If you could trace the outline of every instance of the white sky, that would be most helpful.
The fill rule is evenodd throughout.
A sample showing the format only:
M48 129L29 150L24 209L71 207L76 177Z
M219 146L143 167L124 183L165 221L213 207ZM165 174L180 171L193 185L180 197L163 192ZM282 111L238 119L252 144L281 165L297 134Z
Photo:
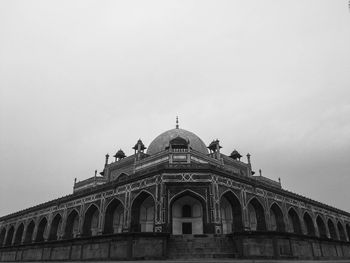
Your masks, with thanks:
M112 155L121 147L128 155L133 153L131 148L140 137L146 146L160 133L174 127L176 114L180 119L180 127L196 133L208 144L214 139L220 139L223 153L228 154L235 148L243 154L251 153L254 170L262 169L264 176L277 180L280 176L284 188L350 212L350 16L348 0L282 0L202 1L7 1L0 1L0 216L69 194L75 177L81 180L93 176L95 169L102 170L105 153Z

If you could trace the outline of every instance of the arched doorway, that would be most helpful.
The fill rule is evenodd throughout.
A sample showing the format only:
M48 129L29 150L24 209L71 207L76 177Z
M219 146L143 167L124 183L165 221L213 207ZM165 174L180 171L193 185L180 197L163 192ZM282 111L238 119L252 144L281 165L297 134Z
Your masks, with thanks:
M14 244L19 244L21 243L24 229L24 225L22 222L17 228L16 234L15 235Z
M291 232L294 233L298 234L302 234L302 231L300 222L299 217L295 210L292 208L290 208L288 214L288 218L291 229Z
M52 221L51 225L50 232L48 240L56 240L58 239L59 231L61 227L62 222L62 218L60 214L57 214Z
M3 246L6 233L6 228L2 228L2 229L0 233L0 247Z
M108 205L106 209L105 215L104 230L104 234L120 233L122 232L123 222L124 212L124 208L122 204L119 200L115 199L113 199Z
M172 235L191 234L203 234L203 208L201 202L196 198L190 195L185 195L178 198L172 202L172 208L171 206L172 214Z
M305 212L303 217L304 223L306 227L306 234L310 236L315 236L315 229L313 221L310 215L308 214L310 213Z
M234 232L242 231L243 227L242 218L242 210L241 205L238 198L231 192L227 192L221 197L220 204L220 212L222 224L222 234L226 234Z
M337 240L337 236L335 227L333 221L330 219L329 218L327 223L330 235L330 238L336 240Z
M270 210L270 214L271 228L272 231L285 232L285 225L281 208L275 203L271 206Z
M266 223L264 209L261 203L255 198L253 198L248 204L248 209L249 221L250 229L253 231L266 231Z
M33 234L35 226L35 224L33 220L28 224L27 229L25 235L24 243L31 243L33 239Z
M325 224L323 220L320 216L317 216L316 221L317 226L319 231L319 236L322 238L327 238L327 233Z
M340 221L337 223L338 233L339 231L339 236L341 241L346 241L346 237L345 232L343 226Z
M64 234L64 238L67 239L75 238L78 234L79 230L79 216L77 211L76 210L72 210L69 214L66 221L66 225Z
M98 208L94 205L90 205L90 207L86 210L84 218L83 229L82 236L93 236L97 235L98 231L99 217L99 212Z
M148 193L146 192L141 192L134 200L132 204L131 213L131 231L134 232L153 232L154 230L154 224L155 206L153 197Z
M44 241L44 236L47 225L47 220L44 216L40 222L38 226L37 234L36 237L35 241L37 242L41 242Z
M10 246L12 243L13 236L14 234L14 226L11 226L8 231L8 232L5 244L6 246Z

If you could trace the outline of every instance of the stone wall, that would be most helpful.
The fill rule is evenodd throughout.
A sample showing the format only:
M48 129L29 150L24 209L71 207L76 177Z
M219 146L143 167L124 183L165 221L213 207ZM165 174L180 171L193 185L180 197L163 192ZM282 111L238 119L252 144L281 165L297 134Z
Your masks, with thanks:
M139 234L121 234L101 237L79 238L80 239L37 243L28 245L19 245L0 249L0 261L49 261L72 260L77 260L81 261L88 260L120 260L143 259L164 259L166 256L166 249L168 236L165 234L145 233Z
M243 232L238 234L230 235L233 238L234 244L238 252L238 257L243 258L252 258L299 259L350 259L350 242L336 241L330 239L314 237L310 237L288 233L282 233L267 231L265 232Z

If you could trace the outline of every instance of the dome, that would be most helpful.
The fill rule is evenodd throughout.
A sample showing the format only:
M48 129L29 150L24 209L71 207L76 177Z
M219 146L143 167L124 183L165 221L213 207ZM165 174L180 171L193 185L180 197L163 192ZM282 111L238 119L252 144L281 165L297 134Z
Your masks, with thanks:
M150 144L147 151L147 154L151 155L155 154L164 150L169 146L169 142L174 139L178 137L180 137L189 141L189 146L194 150L200 152L204 154L208 154L208 151L206 146L204 143L198 136L191 132L183 129L176 128L167 131L161 134L154 139Z

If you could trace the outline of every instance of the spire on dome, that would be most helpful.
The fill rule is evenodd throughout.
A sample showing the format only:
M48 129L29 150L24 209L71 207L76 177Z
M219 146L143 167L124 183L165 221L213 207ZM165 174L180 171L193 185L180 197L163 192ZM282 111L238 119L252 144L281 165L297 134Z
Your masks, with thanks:
M179 125L178 116L176 116L176 129L179 129Z

